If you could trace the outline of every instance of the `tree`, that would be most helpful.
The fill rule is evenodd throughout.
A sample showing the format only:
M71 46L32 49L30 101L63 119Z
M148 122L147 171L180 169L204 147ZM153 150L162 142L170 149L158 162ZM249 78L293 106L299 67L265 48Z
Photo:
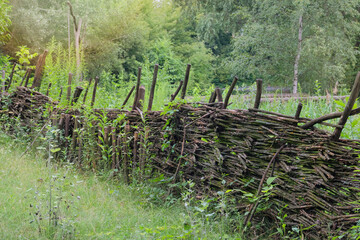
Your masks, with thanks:
M359 0L319 0L315 1L303 0L285 0L281 1L269 0L255 0L250 12L251 16L242 30L236 35L232 57L227 60L232 69L233 73L249 79L262 78L272 84L282 84L289 85L294 80L299 79L299 84L307 90L311 90L313 81L318 80L324 85L328 86L338 81L345 81L346 73L354 66L358 52L354 47L355 38L359 33L358 10Z
M2 0L0 3L0 44L3 44L7 42L10 38L10 36L8 28L11 24L11 20L10 19L9 14L11 10L11 6L9 5L8 4L8 0Z

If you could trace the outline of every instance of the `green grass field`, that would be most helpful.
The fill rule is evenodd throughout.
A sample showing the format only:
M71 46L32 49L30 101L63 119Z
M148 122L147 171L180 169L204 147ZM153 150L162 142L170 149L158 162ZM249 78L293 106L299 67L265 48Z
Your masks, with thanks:
M54 166L50 169L46 166L47 161L43 154L45 150L37 151L20 158L25 147L6 136L1 133L0 140L0 239L242 239L237 235L226 234L223 230L228 228L223 225L209 222L187 211L180 200L168 205L150 203L144 193L145 186L137 185L130 186L110 181L103 177L99 177L91 173L83 174L68 166L58 168ZM51 176L51 197L52 209L56 214L57 218L49 221L49 205L50 193L49 176Z

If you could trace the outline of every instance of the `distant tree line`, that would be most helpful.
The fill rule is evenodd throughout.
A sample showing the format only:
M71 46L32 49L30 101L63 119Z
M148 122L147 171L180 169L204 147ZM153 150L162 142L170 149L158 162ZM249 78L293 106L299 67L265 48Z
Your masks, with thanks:
M150 67L159 62L161 69L166 70L168 81L173 82L183 78L186 63L192 63L192 80L202 88L212 84L223 86L228 84L236 74L242 83L251 83L257 78L262 78L266 85L290 86L294 92L298 91L298 83L304 91L312 91L315 80L327 87L331 87L337 82L350 84L359 68L359 59L360 29L359 20L360 0L221 0L98 0L75 0L68 4L61 0L13 0L8 3L2 0L0 14L0 43L7 43L0 48L3 54L14 55L18 46L26 45L34 51L41 52L53 38L67 48L81 49L78 57L84 64L88 76L98 75L102 71L121 76L124 81L130 79L136 72L138 66L146 64Z

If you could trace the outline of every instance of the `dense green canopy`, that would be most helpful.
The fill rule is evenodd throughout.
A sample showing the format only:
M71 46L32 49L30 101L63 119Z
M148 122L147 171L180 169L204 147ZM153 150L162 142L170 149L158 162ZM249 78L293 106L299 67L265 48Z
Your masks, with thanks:
M76 46L76 32L74 19L77 23L81 53L81 69L88 76L94 76L105 72L124 80L130 80L139 66L151 67L158 62L166 72L166 79L173 83L183 78L186 63L192 63L193 84L205 87L214 84L221 86L227 85L236 74L242 83L251 83L257 78L263 78L267 85L291 86L295 74L302 89L310 92L315 81L329 88L337 81L341 83L351 83L358 69L359 19L360 0L280 0L169 0L75 0L71 1L73 17L70 13L68 4L60 0L13 0L9 3L1 1L0 23L0 42L8 42L1 50L14 57L19 46L26 46L39 53L49 46L50 41L60 44L65 53L70 46L70 59ZM11 40L6 33L11 18L12 24L10 28ZM299 31L303 34L300 40ZM295 65L298 71L294 71ZM301 17L301 28L299 23Z

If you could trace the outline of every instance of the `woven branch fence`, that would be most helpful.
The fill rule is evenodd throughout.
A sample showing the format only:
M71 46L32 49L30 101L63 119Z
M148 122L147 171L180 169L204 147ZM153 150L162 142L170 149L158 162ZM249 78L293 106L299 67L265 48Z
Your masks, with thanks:
M184 104L174 103L163 112L153 111L143 112L139 109L132 111L125 111L117 109L93 109L90 114L80 109L61 109L47 96L24 87L19 87L11 95L2 98L0 105L8 107L0 113L20 119L22 124L29 127L50 122L62 132L60 144L66 151L67 157L80 166L88 165L95 170L116 168L127 183L137 177L142 179L149 178L160 173L176 181L193 180L198 196L208 196L215 195L217 191L231 189L230 194L237 199L237 210L247 214L244 224L249 222L276 221L280 210L287 215L285 222L288 227L296 226L310 229L305 232L309 239L324 239L331 235L341 234L355 225L360 218L360 167L359 160L360 142L353 140L333 140L329 133L315 128L308 130L298 126L304 119L254 109L246 110L232 110L222 109L222 103ZM266 209L263 206L264 188L267 180L275 176ZM244 197L244 193L252 193L256 199L252 202ZM107 154L104 158L104 150Z

